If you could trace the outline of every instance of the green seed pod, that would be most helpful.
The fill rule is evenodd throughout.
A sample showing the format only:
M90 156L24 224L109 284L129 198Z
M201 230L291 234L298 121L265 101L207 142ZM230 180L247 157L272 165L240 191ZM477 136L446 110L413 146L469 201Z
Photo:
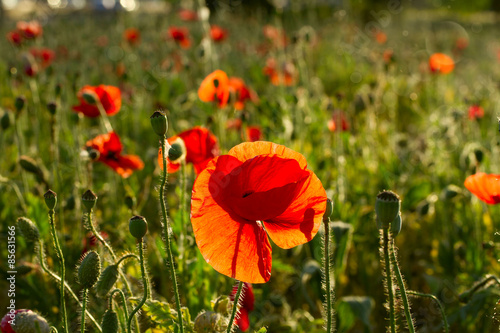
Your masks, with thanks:
M58 83L55 87L55 95L56 97L60 97L61 95L62 88L62 84Z
M107 295L113 286L116 282L119 276L118 265L114 264L116 265L111 265L107 267L102 272L96 285L96 292L98 296L103 297Z
M463 190L459 187L455 185L451 184L450 184L443 190L441 194L441 198L444 200L451 200L457 196L458 195L463 193Z
M21 217L17 219L17 226L25 238L29 241L34 242L38 242L40 237L39 231L35 223L30 220L29 219L24 217Z
M184 159L186 155L186 148L184 142L181 138L177 138L175 142L172 143L170 148L168 151L168 158L171 162L176 163L180 162L180 160Z
M145 235L147 233L148 227L146 219L144 217L135 215L129 221L129 230L131 234L131 235L137 239L142 239Z
M80 285L85 288L88 289L92 288L98 280L100 275L101 265L100 258L96 251L88 251L85 255L81 262L81 263L78 269L78 280Z
M84 91L82 95L82 97L87 104L93 105L97 104L98 96L92 91Z
M127 207L129 209L133 211L135 211L134 210L136 206L136 200L135 196L131 195L127 195L124 200Z
M14 103L16 110L18 113L22 111L26 102L26 98L24 96L20 96L16 98Z
M402 226L402 218L400 212L391 224L391 230L393 237L394 237L398 236L401 230Z
M168 129L168 123L166 114L162 111L155 111L151 117L150 118L151 124L153 129L158 136L163 137L164 137Z
M98 160L100 156L100 152L98 150L88 147L87 150L88 155L90 160L92 161L96 161Z
M399 213L401 204L401 200L397 194L391 191L384 191L378 193L375 205L375 209L377 217L377 225L379 229L385 229L389 228L390 223L396 218Z
M229 315L232 306L232 302L228 296L227 295L223 295L218 297L215 301L212 301L213 305L213 310L223 316Z
M50 333L50 327L45 318L30 310L23 312L18 312L15 317L15 333Z
M333 202L331 199L327 198L326 204L326 208L325 212L323 216L323 221L328 221L333 212Z
M53 210L55 207L57 203L57 194L53 191L49 189L44 195L45 202L49 210Z
M223 319L221 315L215 312L209 311L205 311L207 312L202 312L197 316L195 320L194 327L195 332L200 333L209 333L218 332L222 330Z
M5 130L9 128L13 122L11 113L7 111L6 110L0 120L0 125L3 130Z
M31 173L36 174L41 174L41 170L37 163L33 158L23 155L19 157L19 163L23 169Z
M119 331L119 325L117 313L114 311L109 309L107 310L106 310L103 316L101 324L102 332L103 333L118 333Z
M91 211L95 206L96 202L98 198L96 194L90 190L87 190L82 196L82 202L88 211Z
M55 115L55 114L57 110L57 106L56 102L52 101L47 104L47 109L51 115Z

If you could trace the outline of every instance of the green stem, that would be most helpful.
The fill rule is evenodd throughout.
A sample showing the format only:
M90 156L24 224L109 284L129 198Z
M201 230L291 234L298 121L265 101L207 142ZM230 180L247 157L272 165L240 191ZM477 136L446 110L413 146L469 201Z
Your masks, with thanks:
M325 278L326 305L327 327L327 333L331 333L332 331L333 314L332 307L332 288L330 280L331 259L330 256L330 231L329 224L330 220L328 217L323 219L325 229L324 242L324 256Z
M63 328L65 333L68 333L68 325L66 307L64 294L65 286L64 288L65 280L65 263L63 253L60 246L58 238L56 233L55 222L55 213L52 208L49 212L49 220L51 233L58 258L61 266L60 270L61 280L59 284L60 286L60 301L62 312Z
M98 99L97 98L96 105L100 114L102 123L107 133L113 132L114 131L112 127L107 114L100 100Z
M399 266L396 255L396 251L393 238L391 240L391 247L390 252L392 264L396 277L400 292L403 303L405 315L408 327L410 333L414 333L415 331L413 320L411 314L411 310L406 291L406 286L399 268Z
M140 260L138 256L134 254L128 253L130 254L127 254L121 257L116 263L117 267L118 266L125 260L130 258L134 258L138 260L138 261Z
M184 332L183 322L180 301L178 289L177 280L175 272L174 262L172 253L170 240L170 225L167 214L164 195L166 190L167 176L168 176L167 167L166 139L164 135L161 139L162 156L163 162L163 169L159 197L161 207L162 215L163 234L167 253L168 257L168 265L170 270L170 274L172 281L178 315L178 322L180 333Z
M82 300L82 304L81 323L81 333L84 333L85 331L85 313L87 301L88 293L88 289L86 288L83 289Z
M495 281L500 287L500 282L498 278L496 276L492 275L487 275L484 279L473 286L473 287L459 295L459 300L462 302L468 302L473 295L481 288L483 287L491 281Z
M124 312L125 316L125 320L128 324L129 319L128 308L127 309L126 299L125 295L121 289L115 288L117 289L112 290L109 297L109 304L108 306L111 310L112 308L112 303L114 294L117 293L120 295L123 305Z
M232 310L231 315L227 329L227 333L231 333L233 330L233 324L238 308L240 298L242 291L243 286L243 282L241 281L239 281L237 292L234 299L234 302Z
M449 333L449 327L446 315L442 304L437 297L431 294L420 293L420 292L408 290L407 293L414 296L430 298L436 303L441 313L442 319L443 320L444 328L445 333Z
M130 315L128 322L128 332L131 333L131 328L132 318L134 318L136 313L140 310L145 303L148 297L149 293L149 285L147 280L147 276L145 268L145 262L143 250L143 240L139 238L138 242L139 254L141 270L142 279L143 281L144 293L143 297L139 303L133 310Z
M392 277L391 264L389 254L389 234L388 229L383 229L383 235L382 240L383 252L385 263L385 271L389 303L390 329L391 333L395 333L396 331L395 311L394 300L394 292L392 282Z

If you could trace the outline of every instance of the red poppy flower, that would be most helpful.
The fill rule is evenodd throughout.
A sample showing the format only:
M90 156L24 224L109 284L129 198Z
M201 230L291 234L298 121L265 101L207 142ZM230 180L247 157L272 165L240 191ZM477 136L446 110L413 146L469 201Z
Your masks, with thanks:
M475 119L479 119L484 117L484 110L481 106L477 105L473 105L469 107L468 111L468 115L469 119L473 120Z
M245 282L243 286L243 296L239 298L241 306L239 310L239 316L237 320L237 324L239 329L244 332L247 331L250 325L249 320L249 312L253 311L254 307L255 298L254 297L253 288L251 284ZM237 291L238 287L239 286L235 285L232 290L230 298L233 302Z
M295 68L293 64L288 62L284 63L279 71L277 68L276 60L274 58L270 58L266 61L266 65L264 68L264 74L270 78L272 84L277 86L282 85L289 86L294 84L295 80Z
M429 58L429 62L430 70L434 73L438 73L447 74L453 71L454 67L454 62L452 58L445 54L441 53L435 53Z
M263 283L268 281L271 275L272 251L268 236L281 248L288 249L312 240L319 229L326 206L326 193L320 181L313 172L307 169L307 162L302 155L283 146L269 142L260 141L240 144L231 149L228 154L214 158L198 176L193 187L191 205L191 220L196 241L201 253L207 262L220 273L244 282L255 283Z
M78 112L82 112L85 116L90 117L97 117L100 115L98 107L96 105L90 104L84 99L83 94L90 94L94 96L96 100L98 99L102 105L107 115L111 116L115 114L120 110L121 106L121 93L119 88L113 86L101 85L95 87L86 85L78 92L78 97L80 104L72 108Z
M86 144L87 149L96 149L99 153L99 158L96 160L104 163L114 170L124 178L130 177L134 170L139 170L143 168L144 164L138 156L134 155L121 155L123 147L118 136L114 131L107 134L100 135L89 141Z
M272 41L275 47L285 47L287 43L287 38L283 30L270 25L265 25L262 30L265 37Z
M247 141L253 142L258 141L260 141L262 138L262 132L259 126L248 126L246 129Z
M379 30L378 30L374 33L374 37L378 44L385 44L387 41L387 35L383 32Z
M171 27L170 27L168 31L170 38L175 40L182 48L186 49L190 47L191 43L190 39L189 38L189 32L187 28Z
M480 172L470 176L466 178L464 184L467 189L481 200L488 204L495 204L500 203L500 175L492 174L488 174Z
M464 51L462 50L466 49L469 43L468 39L464 37L461 37L457 39L455 43L455 50L460 51Z
M8 41L17 46L20 46L22 43L23 39L21 34L17 31L11 31L7 33L6 37Z
M82 255L91 250L95 248L98 243L98 239L97 238L92 232L88 232L83 240L83 246ZM100 231L99 233L104 240L108 240L108 235L105 231Z
M226 39L228 34L227 30L224 29L217 25L212 25L210 29L210 35L213 41L214 40L216 42L221 42L225 40Z
M24 38L29 39L33 39L38 37L42 35L43 31L42 27L38 21L33 21L27 22L23 21L19 21L18 23L17 21L17 30L21 33Z
M394 53L392 49L385 49L383 53L383 58L385 63L388 64L392 63L394 60Z
M55 58L55 53L53 50L46 48L37 49L33 47L30 51L30 52L38 63L40 64L42 68L45 68L49 66Z
M337 130L343 131L347 131L349 128L349 124L346 117L344 112L340 110L337 110L333 112L332 117L328 122L328 127L331 132L333 132Z
M140 33L138 29L134 28L129 28L125 30L123 35L125 40L131 45L135 45L139 43L140 41Z
M178 13L178 15L181 20L188 21L196 21L198 20L198 16L196 12L192 10L185 9L181 9Z
M205 169L210 160L219 154L219 149L217 139L208 129L198 126L167 139L169 144L173 144L177 142L182 146L185 151L180 158L175 161L170 161L167 157L167 169L169 173L175 173L180 167L181 160L184 159L186 163L192 163L197 174L198 174ZM158 162L161 168L163 168L162 152L160 147L158 158Z
M251 90L247 87L242 79L235 77L230 77L228 83L229 87L229 91L235 95L235 100L234 105L235 109L240 110L244 109L244 105L247 100L256 101L258 100L256 93Z
M227 74L221 70L217 70L207 76L202 82L198 90L198 96L202 101L207 102L217 101L218 106L221 108L227 104L229 97L230 90L229 89L229 80Z
M18 313L31 312L31 310L23 309L17 309L19 310L14 310L13 314L14 318L11 318L11 314L7 313L2 319L0 323L0 331L3 333L16 333L12 327L11 322L15 322L15 317ZM15 323L14 326L15 328Z
M234 118L232 119L228 119L226 122L226 129L231 130L240 130L243 122L242 121L240 118Z

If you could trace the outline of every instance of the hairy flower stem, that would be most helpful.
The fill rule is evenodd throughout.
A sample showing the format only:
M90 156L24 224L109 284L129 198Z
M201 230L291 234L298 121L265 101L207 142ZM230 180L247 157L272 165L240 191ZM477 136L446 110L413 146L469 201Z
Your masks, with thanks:
M449 327L446 315L442 304L437 297L431 294L420 293L420 292L408 290L407 293L408 294L419 297L423 297L430 298L436 303L441 313L442 318L443 322L444 328L445 333L449 333Z
M236 314L237 313L240 300L240 297L242 293L243 286L243 282L239 281L237 292L234 299L234 302L232 310L231 315L227 329L227 333L231 333L233 330L233 325Z
M464 303L469 301L472 296L481 288L486 286L489 282L494 281L500 286L500 281L496 276L492 275L487 275L485 278L476 284L471 288L459 295L459 300Z
M396 251L393 238L391 240L391 247L390 251L391 259L391 263L395 273L400 292L403 303L405 315L408 327L410 333L415 333L414 323L411 314L411 310L406 291L405 283L403 279L402 275L400 271L398 261L396 255Z
M81 333L84 333L85 331L85 317L86 311L85 313L87 301L88 295L88 288L84 288L83 290L82 297L82 303L81 322Z
M329 227L330 217L324 217L323 221L325 229L324 242L324 258L325 280L325 287L326 296L325 309L327 321L327 333L331 333L333 324L333 308L332 306L333 290L330 279L331 273L330 243L331 239L330 232L330 225Z
M144 248L143 239L139 239L138 242L139 256L140 260L141 272L143 283L144 292L143 297L137 306L132 311L128 320L128 332L130 333L132 332L131 327L132 320L135 316L135 315L142 307L145 303L149 295L149 285L147 279L146 268L145 270ZM139 326L138 328L138 333L139 331Z
M160 206L161 204L162 218L163 234L167 253L168 257L168 264L170 271L170 275L172 280L178 316L178 322L180 333L184 332L183 322L180 301L176 276L172 252L171 248L170 229L170 225L167 214L164 195L166 190L167 176L168 176L167 167L167 161L166 138L164 134L161 138L161 142L163 169L161 180L161 184L159 194Z
M113 308L113 297L115 293L118 293L120 295L123 306L124 313L125 317L125 320L128 324L129 319L128 308L127 309L126 299L125 295L121 289L115 288L117 289L112 290L110 294L108 304L108 308L111 309Z
M395 311L394 298L394 292L392 282L392 274L390 257L389 252L389 232L387 228L383 228L382 242L383 252L385 264L385 275L387 285L387 289L389 301L389 309L390 331L391 333L395 333L396 331Z
M46 265L44 258L43 242L42 244L41 240L38 247L38 258L43 271L47 273L51 278L58 282L62 281L60 277L49 269ZM82 305L79 300L79 299L68 284L64 280L64 286L66 290L82 309ZM85 310L87 315L92 322L96 328L99 333L103 331L98 323L88 310Z
M62 323L64 332L68 333L68 327L67 314L64 294L65 286L64 288L65 280L65 263L63 253L60 246L58 238L56 233L55 222L55 213L53 209L49 209L49 217L50 229L53 240L54 245L60 265L60 271L61 279L59 283L60 287L60 303L62 314Z

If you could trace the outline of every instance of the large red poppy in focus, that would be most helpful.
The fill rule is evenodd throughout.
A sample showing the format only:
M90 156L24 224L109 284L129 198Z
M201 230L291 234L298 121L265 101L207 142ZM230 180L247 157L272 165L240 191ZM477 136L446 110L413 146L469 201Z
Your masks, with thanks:
M90 94L100 101L107 115L111 116L115 114L120 111L121 105L121 93L119 88L113 86L101 85L97 86L93 86L85 85L78 93L78 97L80 104L73 107L73 110L83 113L86 117L98 117L100 114L97 105L89 104L83 97L84 94Z
M87 148L94 149L99 152L99 156L98 161L103 162L124 178L130 177L134 170L139 170L143 168L144 164L138 156L134 155L121 155L123 147L118 136L114 131L109 133L100 135L91 140L86 143Z
M326 193L320 181L314 173L307 169L307 163L304 156L283 146L269 142L243 143L232 148L228 154L214 158L198 176L193 187L191 205L191 220L197 244L205 260L218 272L241 281L251 283L263 283L269 280L272 266L271 247L268 236L281 248L288 249L312 240L319 229L326 206Z
M254 296L252 285L248 283L244 283L243 296L239 298L241 306L239 309L239 316L237 320L237 324L239 329L244 332L247 331L250 325L249 318L249 312L253 311L255 299ZM232 290L230 298L233 302L237 291L239 285L235 285Z
M466 178L464 184L467 189L481 200L488 204L496 204L500 203L500 175L492 174L488 174L480 172Z
M206 167L210 160L219 154L219 148L217 139L208 129L198 126L181 133L168 139L169 144L172 144L180 138L185 148L185 163L192 163L198 175ZM180 161L170 161L167 157L167 169L169 173L175 173L180 167ZM158 162L161 168L163 168L162 152L160 147L158 158Z
M217 70L207 76L202 82L199 88L198 93L199 98L204 102L209 102L216 101L218 106L221 108L227 104L229 97L230 90L229 87L229 79L227 75L223 70Z

